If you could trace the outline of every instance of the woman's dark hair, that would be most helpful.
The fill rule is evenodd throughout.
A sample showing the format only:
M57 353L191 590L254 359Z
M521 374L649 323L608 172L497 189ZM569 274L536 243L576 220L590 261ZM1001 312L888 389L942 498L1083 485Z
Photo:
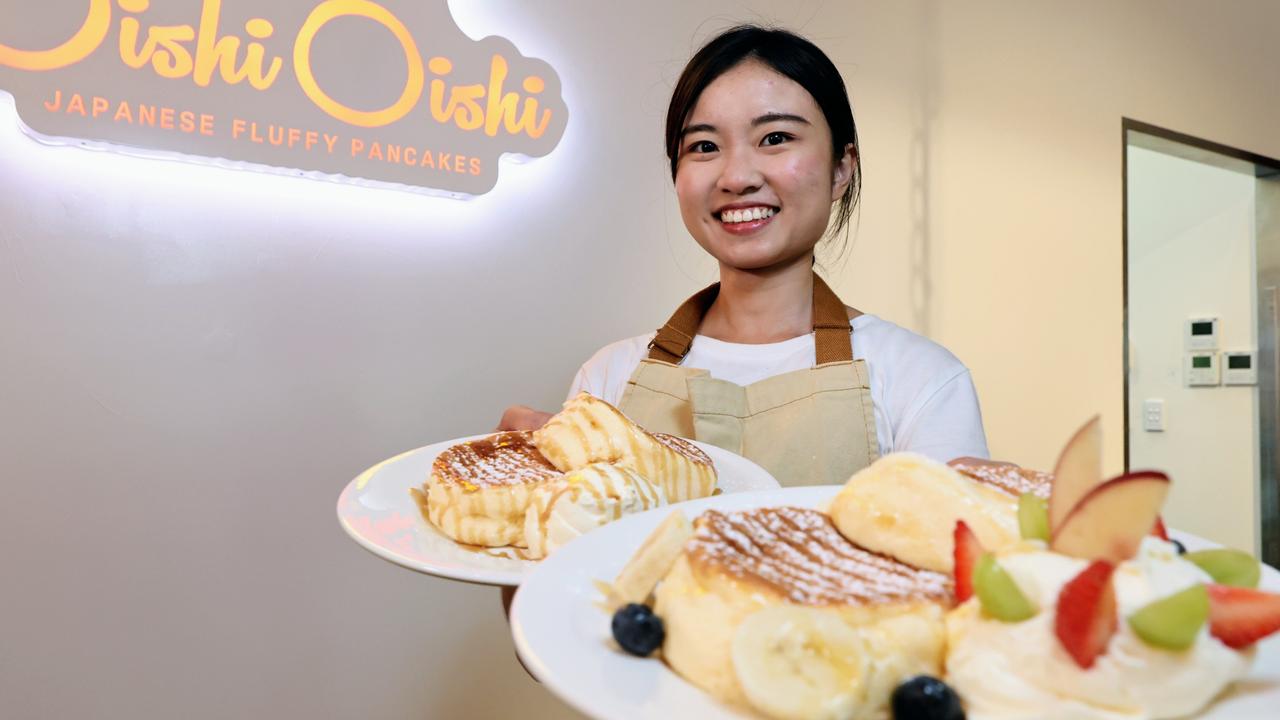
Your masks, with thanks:
M831 230L833 236L846 226L860 195L861 181L861 162L856 129L845 85L837 69L828 57L811 42L789 31L742 24L725 31L711 40L698 51L685 67L674 89L666 119L666 151L670 161L672 178L676 176L685 123L703 91L718 77L746 60L756 59L800 85L814 98L831 130L834 160L838 161L843 155L845 146L851 144L853 149L853 170L851 180L839 202L835 224Z

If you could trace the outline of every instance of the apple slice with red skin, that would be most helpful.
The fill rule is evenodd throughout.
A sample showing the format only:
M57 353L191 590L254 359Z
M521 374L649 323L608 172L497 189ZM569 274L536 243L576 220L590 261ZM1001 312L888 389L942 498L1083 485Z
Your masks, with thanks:
M1156 522L1150 534L1159 538L1165 541L1169 541L1170 539L1165 525L1161 517L1157 516Z
M1149 535L1164 503L1170 486L1169 478L1162 473L1154 471L1139 471L1120 476L1102 483L1081 498L1072 511L1054 528L1050 546L1056 552L1086 560L1105 560L1116 565L1135 556L1143 538Z
M1060 455L1054 470L1048 509L1050 531L1055 533L1066 517L1075 507L1080 500L1103 481L1101 448L1102 438L1099 416L1094 416L1072 436Z

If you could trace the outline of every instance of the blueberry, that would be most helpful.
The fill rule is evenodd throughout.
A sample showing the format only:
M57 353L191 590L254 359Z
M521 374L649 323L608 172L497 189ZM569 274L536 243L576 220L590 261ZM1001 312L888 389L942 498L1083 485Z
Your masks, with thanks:
M1171 539L1170 541L1175 547L1179 555L1184 555L1187 551L1185 546L1180 541L1175 539Z
M647 656L661 645L665 636L665 630L661 619L645 604L631 603L617 610L613 616L611 627L613 637L626 652L639 656Z
M894 690L891 700L894 720L964 720L965 715L958 697L952 688L938 678L922 675L907 679Z

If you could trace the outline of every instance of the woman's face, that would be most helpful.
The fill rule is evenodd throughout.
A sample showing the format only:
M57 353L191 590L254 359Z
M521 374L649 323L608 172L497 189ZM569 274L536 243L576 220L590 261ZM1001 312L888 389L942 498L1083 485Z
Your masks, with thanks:
M783 266L809 256L829 223L832 202L842 196L851 176L852 150L847 148L839 164L833 161L831 131L814 98L800 85L757 60L747 60L721 75L705 88L685 123L675 182L683 220L696 241L723 265L744 270L761 270Z

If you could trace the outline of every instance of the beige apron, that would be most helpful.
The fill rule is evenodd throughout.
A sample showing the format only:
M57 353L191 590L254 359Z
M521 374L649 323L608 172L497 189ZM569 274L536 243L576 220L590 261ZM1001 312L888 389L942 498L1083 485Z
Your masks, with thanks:
M719 283L706 288L685 302L659 331L649 346L650 352L628 381L619 408L642 427L706 442L747 457L768 470L784 486L840 484L879 456L868 370L864 360L853 360L851 329L845 307L831 289L815 274L813 286L813 311L816 353L816 367L788 372L744 386L710 377L706 370L680 367L706 312L718 295Z

